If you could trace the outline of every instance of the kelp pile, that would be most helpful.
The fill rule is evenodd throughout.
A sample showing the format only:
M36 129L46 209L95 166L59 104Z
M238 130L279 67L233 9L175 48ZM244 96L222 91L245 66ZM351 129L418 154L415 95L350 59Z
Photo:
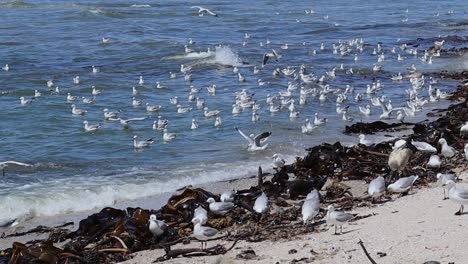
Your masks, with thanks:
M63 228L53 229L48 238L40 241L31 241L25 244L14 242L12 247L0 253L0 263L113 263L129 259L132 253L147 249L162 248L167 252L156 261L162 261L179 256L210 255L223 254L233 247L238 240L255 241L285 239L317 229L317 225L303 225L300 221L300 201L313 189L321 189L328 182L322 197L322 203L334 203L340 207L348 209L354 206L370 203L366 196L354 197L343 180L362 180L369 181L379 175L387 176L391 173L387 163L394 142L386 142L370 146L359 145L351 147L342 146L339 142L334 144L324 144L308 149L308 154L302 158L297 158L294 163L277 170L271 177L266 177L259 167L258 185L244 190L237 190L234 200L235 207L225 215L221 216L212 214L208 209L207 199L212 197L219 201L219 195L199 188L187 188L177 195L173 195L161 209L153 210L138 208L128 208L124 210L105 208L100 212L80 221L78 229L73 232ZM435 180L435 173L449 171L457 166L464 166L463 148L467 135L460 133L460 128L468 118L468 109L467 104L468 86L463 83L451 98L455 100L465 100L433 114L439 116L435 121L412 124L413 134L407 136L409 140L424 141L436 146L439 138L443 137L460 152L456 157L445 161L439 169L428 169L425 165L431 154L418 151L414 153L409 165L403 173L409 175L416 174L421 177L416 184L423 185ZM221 239L227 240L230 246L217 245L206 249L194 248L174 249L174 245L191 242L193 229L192 220L194 209L199 206L203 207L209 212L207 226L214 227L222 232ZM150 214L155 214L157 218L166 222L168 228L161 238L155 238L147 227ZM270 199L270 209L267 214L260 215L253 210L254 201L264 191ZM357 133L371 133L382 124L359 124ZM355 220L371 215L360 215ZM318 218L322 218L325 212L321 212Z

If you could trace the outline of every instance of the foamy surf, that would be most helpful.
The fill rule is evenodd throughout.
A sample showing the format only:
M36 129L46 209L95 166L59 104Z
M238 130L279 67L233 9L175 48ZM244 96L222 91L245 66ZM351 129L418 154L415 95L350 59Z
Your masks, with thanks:
M215 64L225 66L239 67L244 65L241 59L238 54L233 51L230 47L226 46L217 46L214 51L209 50L200 52L193 52L182 55L171 56L169 57L165 57L162 59L171 60L190 60L195 61L192 65L209 64Z
M17 219L21 226L26 224L27 220L36 217L43 217L81 212L113 205L120 202L148 197L176 190L187 185L197 185L249 177L257 174L258 165L263 164L264 171L272 170L271 158L255 161L240 161L231 163L213 164L200 164L200 166L181 168L176 171L166 178L154 177L154 181L139 184L108 179L113 184L106 184L100 181L92 183L96 186L85 186L81 185L74 188L67 187L66 189L58 187L42 188L27 189L28 195L24 195L25 190L15 193L11 193L2 199L0 206L0 223L5 223ZM125 175L128 180L133 179L136 174L150 174L151 172L138 169L118 176ZM295 159L296 155L284 155L286 162L291 162ZM121 185L115 182L122 182Z

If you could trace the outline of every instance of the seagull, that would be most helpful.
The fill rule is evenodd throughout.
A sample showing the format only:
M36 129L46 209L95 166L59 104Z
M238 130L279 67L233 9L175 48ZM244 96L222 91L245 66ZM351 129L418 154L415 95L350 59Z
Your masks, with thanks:
M279 57L279 56L277 52L276 52L273 48L271 53L266 53L263 55L262 66L263 67L264 67L270 58L274 58L277 62Z
M163 133L163 140L164 142L168 142L176 138L176 134L174 133L169 133L166 128L165 130L164 128Z
M221 126L222 125L222 121L220 116L216 116L214 124L214 127L218 127L217 128Z
M307 196L302 206L301 211L303 224L305 225L310 221L314 219L314 217L318 215L320 208L320 199L318 191L314 189Z
M467 160L468 162L468 143L466 144L465 144L464 148L464 152L465 160Z
M436 175L437 179L437 185L443 188L443 192L444 198L442 199L449 199L446 197L445 190L446 189L448 189L447 183L450 181L456 182L457 178L455 174L445 174L439 173Z
M2 171L2 175L5 176L5 168L12 165L17 166L32 167L33 165L20 162L14 161L2 161L4 162L0 162L0 168Z
M30 99L24 99L26 98L22 96L21 98L20 96L20 104L23 105L31 104L32 103L34 98Z
M228 211L234 207L234 204L231 202L217 202L214 200L215 199L211 197L207 199L207 203L209 203L209 208L214 214L223 215L227 213Z
M248 142L248 150L250 151L265 150L268 145L268 143L262 146L261 144L263 143L271 136L272 132L264 132L260 134L256 135L255 134L251 134L248 136L241 131L241 130L236 127L235 128L239 133L241 136L245 138Z
M201 241L202 245L202 250L203 248L203 242L211 239L215 237L219 232L217 229L211 227L203 226L202 225L199 219L193 219L192 222L194 224L193 235L197 240Z
M72 110L72 114L75 115L84 115L88 112L85 110L76 108L76 105L74 104L71 105Z
M391 170L400 172L403 171L407 164L412 154L412 150L409 147L410 143L404 140L400 140L402 141L396 141L400 143L399 145L395 144L393 151L389 154L388 164Z
M345 121L352 122L353 120L353 118L348 116L347 114L347 110L343 110L342 113L342 120Z
M109 109L105 108L107 109L103 109L104 115L104 117L106 120L113 119L117 120L118 118L118 116L120 112L118 111L109 111Z
M227 192L223 192L220 197L220 201L223 202L233 202L234 200L234 192L232 191L225 191Z
M73 82L76 86L77 85L80 83L80 77L79 76L75 76L74 78L73 76Z
M88 121L86 120L83 121L85 131L87 132L91 132L96 131L100 128L100 125L99 124L95 125L89 125Z
M134 135L133 140L134 138L134 147L135 149L139 149L143 148L148 147L155 142L151 139L149 139L145 141L140 141L138 140L138 136Z
M312 123L308 120L310 119L305 119L305 121L303 125L301 126L301 130L303 134L311 133L314 129L315 131L316 126L312 125Z
M413 175L414 176L404 177L399 179L395 182L387 187L388 190L392 192L401 193L407 192L412 186L419 176Z
M177 113L187 113L192 111L192 108L188 107L184 108L180 105L175 106L177 107Z
M453 181L448 181L447 183L448 189L448 193L449 199L461 205L460 210L455 214L458 215L462 215L463 213L465 203L466 204L468 204L468 191L466 190L457 188L455 182Z
M374 142L368 139L365 138L367 137L363 134L360 134L359 137L359 144L362 144L366 146L370 146L374 144Z
M460 135L464 134L468 132L468 121L467 121L461 126L460 131Z
M164 233L167 229L168 228L165 222L161 220L157 220L156 215L152 214L151 216L150 214L149 225L149 229L151 233L152 233L154 237L159 237L164 234Z
M139 93L139 92L134 85L132 88L132 94L133 96L137 96Z
M219 112L221 111L217 110L208 111L208 109L206 106L204 109L204 116L207 117L212 117L217 116L221 113Z
M334 225L335 227L335 236L337 233L337 226L341 227L340 228L340 233L342 233L342 225L344 224L355 217L353 214L336 211L333 205L329 205L328 207L327 218L327 222Z
M367 116L369 116L371 113L371 109L370 105L365 105L367 106L359 106L359 109L361 113Z
M137 107L141 105L142 103L142 101L133 97L132 100L132 106Z
M67 101L69 101L69 102L78 100L80 98L77 96L72 96L71 93L68 93L67 96Z
M149 112L155 112L159 111L162 107L161 105L151 105L148 103L146 103L146 111Z
M95 101L91 98L82 97L82 102L86 104L91 104Z
M103 44L108 44L110 42L110 38L109 37L105 38L107 37L102 37L101 41L102 41Z
M159 89L165 89L168 87L163 85L158 81L156 83L156 88Z
M139 76L139 80L138 84L141 86L144 85L145 81L144 82L143 76Z
M368 194L372 196L372 198L378 198L382 196L385 192L385 181L383 177L381 176L376 177L378 178L373 179L370 183L368 187Z
M193 216L192 221L195 219L199 220L199 221L202 225L206 223L208 219L207 212L203 207L199 206L194 211L194 212Z
M433 155L431 155L429 160L427 164L428 167L431 168L436 168L436 169L440 168L441 164L441 161L439 156L435 154Z
M425 142L415 141L411 140L411 145L415 146L419 151L429 152L436 153L437 151L436 147L435 149L431 144Z
M6 65L2 67L2 70L7 71L11 70L10 69L9 65L8 64L4 64Z
M124 128L126 129L129 128L129 123L133 121L141 121L146 119L146 117L141 117L143 118L137 118L125 119L119 118L113 119L115 118L110 118L107 120L116 121L118 120L123 127Z
M189 8L192 8L190 9L198 8L199 10L198 9L199 16L203 16L204 14L208 14L213 16L218 17L218 15L210 10L206 8L204 8L200 6L193 6Z
M41 96L42 94L40 91L36 90L35 91L34 97L36 98Z
M275 153L272 157L273 161L273 167L279 169L280 169L285 166L285 162L286 162L280 155Z
M442 145L441 152L441 153L444 157L449 158L453 157L456 153L457 151L452 147L448 145L446 140L444 138L440 138L438 142Z
M97 67L93 65L92 66L92 72L95 73L99 73L100 71L101 70Z
M199 128L199 125L194 118L193 120L192 118L191 129L194 130Z
M314 120L314 125L317 126L325 125L328 120L327 118L319 118L318 113L315 113Z
M48 88L52 88L54 86L54 82L52 80L48 80L47 83L46 82Z
M96 87L94 86L92 86L92 95L95 96L96 96L101 94L101 90L96 89Z
M256 198L253 208L255 212L261 214L265 213L268 209L268 198L264 192L262 192L262 194Z
M176 105L177 105L179 101L178 102L178 97L176 96L170 98L170 103Z

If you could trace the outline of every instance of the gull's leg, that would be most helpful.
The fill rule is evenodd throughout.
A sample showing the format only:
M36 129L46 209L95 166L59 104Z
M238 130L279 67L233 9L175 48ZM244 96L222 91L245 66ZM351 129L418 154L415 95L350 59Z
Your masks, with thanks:
M444 198L443 200L446 200L447 199L445 191L445 188L443 188L443 192Z
M340 234L342 234L342 226L340 226Z
M335 233L334 233L336 236L337 232L337 227L338 226L334 225L335 229Z

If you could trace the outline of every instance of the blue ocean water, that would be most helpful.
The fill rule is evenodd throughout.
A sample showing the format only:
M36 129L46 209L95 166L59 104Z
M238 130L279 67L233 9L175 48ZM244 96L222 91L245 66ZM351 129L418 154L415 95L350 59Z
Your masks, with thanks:
M38 1L0 1L0 65L9 64L10 71L0 71L0 135L2 139L0 161L13 160L34 164L32 168L7 167L5 176L0 178L0 221L27 215L49 215L90 209L111 204L117 201L139 198L173 190L185 185L243 177L255 173L258 164L271 169L271 155L280 153L291 162L295 156L304 154L304 148L325 141L343 140L342 129L347 125L335 111L335 95L323 103L310 96L306 105L297 107L300 117L291 121L287 108L272 116L265 101L267 94L275 94L287 88L288 82L301 83L286 76L273 77L272 73L275 68L306 66L308 72L320 76L335 67L354 68L354 74L338 71L336 78L327 82L334 89L351 85L359 92L364 92L366 85L378 79L385 87L374 96L385 94L397 106L403 105L406 98L405 89L411 88L409 81L395 82L389 78L414 64L422 73L451 69L467 68L466 59L455 56L434 57L431 65L419 60L428 45L416 47L420 55L414 56L399 48L402 43L418 39L467 35L466 1L393 1L386 3L379 1L234 1L204 1L202 5L216 12L219 16L198 16L197 9L189 8L200 3L192 1ZM231 115L234 94L243 89L253 94L260 106L260 121L251 123L251 109L237 115ZM246 141L234 130L235 125L247 133L272 132L267 150L253 153L246 150ZM214 119L203 117L203 111L187 100L191 85L201 89L196 96L205 99L207 108L221 110L222 127L213 128ZM77 100L77 106L88 111L85 116L73 116L66 98L67 93L91 98L91 85L103 91L90 106ZM129 129L122 129L118 122L103 120L103 108L122 111L121 116L126 118L147 117L145 121L132 122ZM305 118L312 119L315 111L330 119L328 124L308 135L302 134L300 128ZM362 38L363 52L354 51L346 57L333 53L333 44ZM352 94L346 105L350 105L349 115L356 121L370 121L378 119L380 108L373 108L374 115L366 117L359 113L358 105L370 104L366 95L363 103L355 103ZM169 143L162 143L162 133L152 130L152 124L158 115L169 120L168 130L177 134L177 138ZM163 105L159 113L149 114L144 107L132 107L132 85L141 93L136 97L146 103ZM143 139L153 138L157 143L142 151L134 151L132 139L135 134ZM378 58L371 52L380 44L386 57L381 72L371 71ZM168 99L178 95L181 105L193 107L193 112L179 115ZM282 55L278 62L272 60L261 69L262 55L273 48ZM103 125L96 133L84 132L83 120ZM179 64L192 65L192 82L185 81ZM32 98L35 89L43 93L29 105L20 105L18 97ZM52 94L46 84L50 79L61 89L59 94ZM448 92L455 87L455 83L442 81L437 87ZM185 55L184 48L190 38L196 43L188 46L198 53ZM235 65L248 81L241 83L233 71ZM217 86L216 96L208 96L206 87L213 84ZM189 126L193 117L200 123L200 129L192 131ZM74 76L80 76L80 85L73 84ZM100 73L92 73L91 65L99 67ZM253 66L261 68L260 74L253 74ZM146 84L138 85L139 76L143 76ZM268 83L262 87L257 84L258 78ZM155 89L157 81L168 88ZM299 92L294 90L293 96L298 103ZM404 56L405 61L397 61L397 54ZM170 72L177 72L177 78L170 78ZM109 43L102 43L102 37L110 38ZM446 42L447 48L459 44ZM289 49L280 48L287 42ZM429 103L428 108L437 106Z

